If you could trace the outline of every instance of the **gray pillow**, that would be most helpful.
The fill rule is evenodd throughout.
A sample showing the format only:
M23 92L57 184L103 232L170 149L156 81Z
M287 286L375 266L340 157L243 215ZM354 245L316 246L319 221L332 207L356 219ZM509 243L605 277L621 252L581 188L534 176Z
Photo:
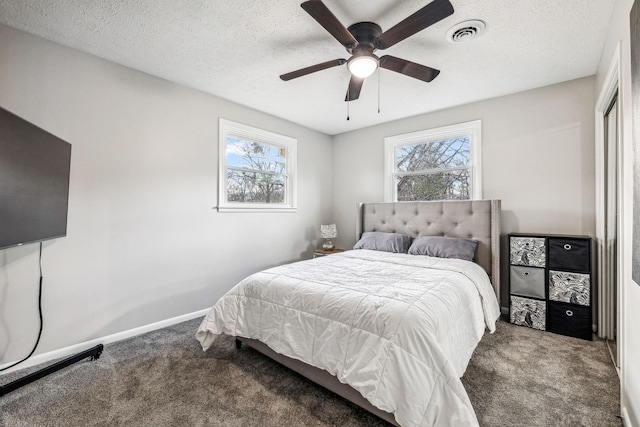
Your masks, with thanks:
M435 236L419 236L414 239L409 250L409 254L418 255L425 255L434 257L463 259L464 260L473 261L475 252L478 242L477 240Z
M398 253L407 253L408 250L411 243L411 238L410 236L398 233L376 232L364 232L362 235L360 240L354 245L353 249L365 249L389 252Z

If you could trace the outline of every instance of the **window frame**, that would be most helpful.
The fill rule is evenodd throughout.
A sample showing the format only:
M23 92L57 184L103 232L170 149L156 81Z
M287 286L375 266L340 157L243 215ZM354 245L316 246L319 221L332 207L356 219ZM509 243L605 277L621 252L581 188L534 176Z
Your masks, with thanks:
M469 135L469 175L471 179L470 201L482 199L481 146L481 119L467 122L398 135L384 138L384 202L397 202L397 176L395 152L398 146L435 142Z
M219 117L219 151L218 204L217 208L219 212L295 212L297 208L297 193L296 189L297 177L297 139L225 119ZM257 203L227 202L227 164L226 160L227 140L229 136L236 137L262 144L285 148L285 203Z

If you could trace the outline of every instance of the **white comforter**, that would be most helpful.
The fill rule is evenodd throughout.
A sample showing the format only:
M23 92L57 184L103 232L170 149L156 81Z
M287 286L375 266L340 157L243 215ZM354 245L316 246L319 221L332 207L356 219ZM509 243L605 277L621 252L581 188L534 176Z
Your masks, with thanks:
M255 274L241 281L215 304L198 329L196 336L206 351L217 335L222 334L258 339L277 352L326 370L357 390L377 408L393 413L400 426L471 426L479 424L460 379L486 326L492 333L500 313L499 305L487 275L480 266L467 261L362 250L356 250L273 268Z

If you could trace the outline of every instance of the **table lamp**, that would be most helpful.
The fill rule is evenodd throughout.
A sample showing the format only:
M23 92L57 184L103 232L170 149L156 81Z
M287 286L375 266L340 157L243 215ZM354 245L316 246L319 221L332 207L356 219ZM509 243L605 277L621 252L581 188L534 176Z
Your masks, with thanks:
M321 236L325 241L322 247L327 250L333 250L335 247L331 239L337 238L337 229L335 224L331 224L327 225L321 225Z

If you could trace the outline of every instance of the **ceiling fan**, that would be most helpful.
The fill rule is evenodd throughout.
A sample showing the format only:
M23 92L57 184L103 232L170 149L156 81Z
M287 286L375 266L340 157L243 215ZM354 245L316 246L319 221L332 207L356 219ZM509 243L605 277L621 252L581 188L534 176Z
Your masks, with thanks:
M330 10L319 0L310 0L302 3L301 7L343 45L351 56L348 60L342 59L336 59L297 70L280 76L282 80L286 81L329 68L346 64L351 74L350 80L345 101L352 101L359 98L364 79L372 74L379 67L403 74L429 83L439 74L439 70L389 55L378 57L373 53L377 50L384 50L453 14L454 10L449 0L435 0L383 33L380 26L372 22L359 22L345 28Z

